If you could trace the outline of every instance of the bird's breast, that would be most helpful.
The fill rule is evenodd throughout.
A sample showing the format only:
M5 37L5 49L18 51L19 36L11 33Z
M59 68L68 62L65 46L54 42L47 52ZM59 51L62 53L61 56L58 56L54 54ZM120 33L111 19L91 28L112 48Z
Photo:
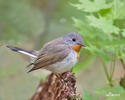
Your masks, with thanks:
M73 66L77 63L77 56L75 52L73 51L72 50L66 58L63 58L65 59L52 65L45 68L55 73L61 73L71 70Z
M77 60L79 58L80 54L81 45L74 45L76 46L72 46L72 48L77 54Z

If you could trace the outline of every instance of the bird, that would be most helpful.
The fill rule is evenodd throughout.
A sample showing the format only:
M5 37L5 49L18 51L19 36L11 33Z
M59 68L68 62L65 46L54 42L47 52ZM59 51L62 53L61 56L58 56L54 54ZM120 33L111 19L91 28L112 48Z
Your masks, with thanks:
M66 72L71 70L73 66L77 63L79 58L81 47L86 47L86 45L82 42L84 42L82 37L79 33L75 32L71 32L66 34L61 37L59 37L56 39L44 44L43 46L39 51L31 50L27 50L13 46L7 45L7 49L8 48L13 51L24 54L33 58L34 60L33 62L28 65L29 68L30 66L30 70L27 72L30 72L43 68L52 72L52 73L59 74Z

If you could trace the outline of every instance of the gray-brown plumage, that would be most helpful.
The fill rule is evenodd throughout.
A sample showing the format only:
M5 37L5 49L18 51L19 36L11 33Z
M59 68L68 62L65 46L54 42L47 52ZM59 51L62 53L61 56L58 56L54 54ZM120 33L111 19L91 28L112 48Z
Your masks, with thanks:
M46 67L57 62L63 61L62 60L66 57L67 57L70 52L70 50L71 48L65 44L62 40L62 38L58 38L58 39L52 41L46 44L40 51L38 55L38 58L34 61L35 62L31 64L33 65L32 69L29 70L29 72L33 71L34 70L39 69L43 67Z
M31 69L27 72L29 72L42 68L52 71L54 73L61 73L71 70L72 68L77 62L79 55L81 47L82 46L86 46L83 44L83 40L79 33L74 32L73 32L66 34L62 37L56 39L47 43L42 47L40 51L32 51L26 50L16 47L10 46L6 46L13 51L21 53L29 56L33 58L34 58L32 63L27 66Z

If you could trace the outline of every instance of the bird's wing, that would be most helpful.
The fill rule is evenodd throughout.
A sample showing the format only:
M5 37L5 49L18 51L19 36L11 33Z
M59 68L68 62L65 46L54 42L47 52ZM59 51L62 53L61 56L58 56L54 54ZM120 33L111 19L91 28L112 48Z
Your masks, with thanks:
M33 71L34 70L40 69L40 68L48 66L57 62L58 62L62 61L66 56L67 58L67 56L70 52L71 48L64 43L64 42L57 40L56 41L52 41L43 47L40 52L37 59L35 61L32 65L33 65L32 69L29 70L29 72Z

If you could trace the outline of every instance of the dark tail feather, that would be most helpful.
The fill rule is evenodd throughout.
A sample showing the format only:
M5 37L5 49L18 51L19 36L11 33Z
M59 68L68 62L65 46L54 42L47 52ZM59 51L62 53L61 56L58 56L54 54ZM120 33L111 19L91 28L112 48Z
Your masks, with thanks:
M11 46L5 46L10 49L11 49L11 50L16 52L21 51L22 51L29 52L25 50L17 47Z
M11 46L5 46L8 48L13 51L21 53L35 58L38 56L36 54L35 56L35 51L30 51L22 49L17 47Z

